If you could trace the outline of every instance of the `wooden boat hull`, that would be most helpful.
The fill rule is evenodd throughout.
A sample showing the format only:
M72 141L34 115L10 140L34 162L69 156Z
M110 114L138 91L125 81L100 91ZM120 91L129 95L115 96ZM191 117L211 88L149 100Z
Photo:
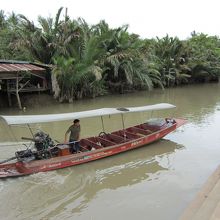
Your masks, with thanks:
M39 172L44 172L63 168L81 164L100 159L106 157L114 155L130 150L138 148L156 141L162 138L182 125L186 123L186 120L182 119L173 119L176 121L172 125L166 126L157 131L150 133L152 134L143 135L139 137L132 140L106 147L94 150L79 153L75 154L71 154L64 156L60 156L48 159L40 160L36 160L28 162L17 162L8 164L4 164L0 165L0 178L13 177L27 175Z

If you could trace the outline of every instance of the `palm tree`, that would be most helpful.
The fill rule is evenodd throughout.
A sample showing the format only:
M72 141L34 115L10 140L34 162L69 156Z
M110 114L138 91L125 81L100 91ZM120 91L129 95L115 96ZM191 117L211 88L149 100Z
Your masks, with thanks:
M191 73L193 81L202 81L216 79L217 81L218 76L220 73L220 65L219 61L220 57L220 41L218 37L214 36L215 37L210 37L204 34L198 34L194 33L194 35L187 42L188 48L190 48L188 53L189 55L188 63L190 70L191 68Z
M103 84L102 76L103 70L101 67L99 60L101 55L103 54L103 50L99 48L99 40L97 36L91 32L91 31L83 20L74 21L75 24L72 26L74 35L73 34L72 40L68 42L69 49L68 53L63 53L62 58L60 58L61 54L55 56L54 60L59 70L59 76L62 71L62 77L58 78L61 85L61 95L62 99L72 101L73 98L77 99L81 98L85 96L90 96L94 97L101 94L105 91ZM68 63L68 68L65 68L66 63L65 59L72 61ZM67 88L62 86L63 84L67 84ZM58 73L56 69L54 73ZM66 72L63 72L64 68Z
M35 26L34 23L27 19L25 16L21 15L19 16L21 21L21 23L19 27L18 32L20 36L18 45L25 50L29 50L34 60L47 64L51 64L52 62L52 58L56 52L56 48L57 36L60 23L59 21L61 12L63 8L60 8L57 13L55 21L51 18L50 17L46 19L40 16L39 15L38 20L40 27Z
M191 38L182 42L177 38L166 36L160 39L140 39L138 35L128 33L128 26L126 25L116 28L110 28L106 22L102 21L95 25L91 26L82 18L71 20L67 13L67 8L64 14L64 18L60 19L63 8L59 8L55 18L50 18L38 17L38 26L29 20L23 15L17 15L13 13L9 16L5 16L4 12L0 10L0 59L22 59L41 62L48 64L55 64L53 71L53 76L57 77L58 82L60 89L58 98L62 101L70 101L84 97L93 97L104 94L106 91L123 93L128 90L151 89L158 87L162 88L197 81L202 81L216 79L220 72L220 41L218 37L210 37L204 34L198 34L194 31Z
M177 37L174 38L167 36L161 39L157 38L152 45L152 51L159 60L160 70L162 81L164 86L170 86L181 83L182 82L187 81L190 76L186 71L187 69L184 56L185 52L183 44Z
M23 60L28 59L29 55L28 57L29 54L23 52L18 49L17 48L16 42L19 37L16 31L17 25L19 24L19 20L18 16L14 13L13 12L7 17L5 16L3 11L0 11L0 59L21 59Z
M6 16L4 11L2 10L0 10L0 28L2 29L6 27Z

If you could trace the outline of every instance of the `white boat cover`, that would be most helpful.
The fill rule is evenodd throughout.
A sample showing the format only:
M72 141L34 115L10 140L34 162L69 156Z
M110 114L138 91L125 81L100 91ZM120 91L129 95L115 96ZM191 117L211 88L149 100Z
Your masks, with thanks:
M39 123L50 122L61 121L78 119L82 118L95 117L109 115L120 114L136 112L152 111L157 110L161 110L166 109L175 108L176 106L166 103L159 103L161 104L157 104L151 105L138 107L118 108L104 108L85 111L80 112L66 113L56 114L36 115L29 115L9 116L1 115L0 118L4 119L8 125L13 125L30 124Z

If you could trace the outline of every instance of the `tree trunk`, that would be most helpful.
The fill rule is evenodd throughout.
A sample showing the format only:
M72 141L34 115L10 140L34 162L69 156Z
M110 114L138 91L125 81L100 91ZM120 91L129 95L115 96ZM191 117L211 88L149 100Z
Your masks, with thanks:
M61 90L60 91L60 86L59 85L55 74L51 74L52 89L53 93L54 93L54 97L55 99L59 98Z

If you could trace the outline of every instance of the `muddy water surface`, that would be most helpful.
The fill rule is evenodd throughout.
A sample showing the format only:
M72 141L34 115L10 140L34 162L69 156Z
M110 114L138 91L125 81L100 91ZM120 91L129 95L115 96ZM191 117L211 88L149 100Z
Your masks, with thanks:
M72 104L60 104L47 98L43 101L37 101L33 106L27 105L25 113L20 112L16 109L0 109L0 114L39 114L71 112L106 107L118 107L139 106L163 102L170 102L178 107L174 110L155 112L126 114L125 125L130 126L141 122L153 117L162 117L171 116L187 118L188 123L160 141L142 148L104 159L82 165L46 173L40 173L25 177L4 180L0 180L0 219L47 219L108 220L116 219L139 220L145 219L168 220L177 219L202 185L220 162L220 84L207 84L207 85L189 86L162 91L158 90L151 92L142 92L131 94L101 97L96 99L79 101ZM28 128L14 127L10 130L4 122L0 120L0 159L13 156L13 151L19 148L15 144L20 141L21 136L31 137ZM71 121L37 125L32 129L41 129L51 134L54 139L63 141L65 132ZM97 118L81 120L82 136L85 137L98 134L102 128L101 120ZM106 132L122 128L120 116L106 117L104 119Z

